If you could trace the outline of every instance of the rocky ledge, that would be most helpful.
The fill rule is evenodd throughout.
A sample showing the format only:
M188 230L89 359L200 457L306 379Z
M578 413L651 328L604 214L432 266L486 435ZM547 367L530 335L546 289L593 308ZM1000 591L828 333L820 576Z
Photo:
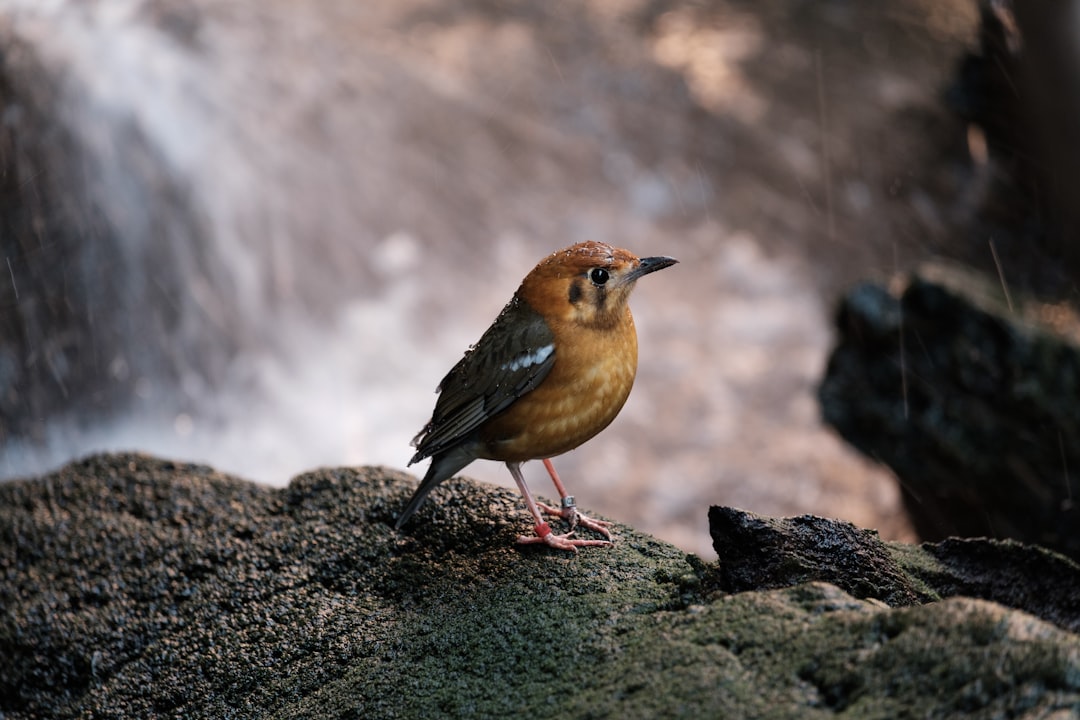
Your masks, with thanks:
M513 492L465 480L450 481L401 533L392 530L393 519L416 483L412 476L382 468L326 469L299 476L284 488L267 488L202 467L137 455L94 456L43 477L0 484L0 718L67 717L528 717L1066 717L1080 705L1080 567L1060 554L1011 542L953 540L921 547L884 543L872 532L820 518L768 519L724 507L709 514L720 561L713 565L620 525L615 546L573 554L512 544L529 523Z

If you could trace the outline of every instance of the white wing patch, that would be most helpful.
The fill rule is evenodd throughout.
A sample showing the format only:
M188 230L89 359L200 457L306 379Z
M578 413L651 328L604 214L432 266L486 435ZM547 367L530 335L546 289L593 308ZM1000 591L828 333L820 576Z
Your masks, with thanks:
M523 354L500 366L500 370L505 370L513 372L525 368L543 363L554 351L554 344L547 344L530 353Z

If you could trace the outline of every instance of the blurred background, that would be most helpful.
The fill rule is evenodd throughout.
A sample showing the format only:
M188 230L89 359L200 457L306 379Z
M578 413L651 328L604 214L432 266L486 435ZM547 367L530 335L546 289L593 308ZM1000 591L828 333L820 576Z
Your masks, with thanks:
M712 558L706 507L718 503L776 516L811 513L877 528L886 539L913 539L891 474L859 456L822 424L815 394L833 342L832 313L838 296L862 278L884 280L934 255L991 261L989 246L966 231L992 174L982 133L957 113L957 75L965 56L978 50L979 7L974 0L781 0L510 2L483 0L100 0L0 0L0 216L0 476L33 475L95 450L133 449L206 464L274 486L316 466L374 464L405 468L410 440L431 415L437 382L491 322L535 262L556 249L591 238L682 263L640 283L631 302L641 342L637 385L623 413L604 434L555 462L580 505ZM512 487L504 466L479 461L464 474ZM530 462L526 476L539 494L552 494L543 466Z

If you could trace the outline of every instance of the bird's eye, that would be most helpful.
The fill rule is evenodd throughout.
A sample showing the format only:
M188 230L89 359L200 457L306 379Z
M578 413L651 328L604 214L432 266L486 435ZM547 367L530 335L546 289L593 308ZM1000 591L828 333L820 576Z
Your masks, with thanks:
M603 268L594 268L589 273L589 278L595 285L600 286L604 285L608 281L610 276L608 271Z

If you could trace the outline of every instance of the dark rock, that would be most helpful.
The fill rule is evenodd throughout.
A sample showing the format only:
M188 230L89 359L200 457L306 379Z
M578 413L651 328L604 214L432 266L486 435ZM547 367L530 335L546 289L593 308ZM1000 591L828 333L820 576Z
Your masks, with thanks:
M1067 630L991 602L961 598L891 609L882 602L861 600L819 581L783 589L725 594L709 590L716 568L624 526L617 526L615 547L571 554L512 543L530 525L515 493L460 479L446 483L400 534L392 522L415 485L415 478L378 468L320 470L297 478L285 489L258 486L197 466L132 455L91 457L48 476L0 484L0 712L5 717L399 717L528 715L549 717L770 716L825 718L843 712L858 716L1045 715L1080 705L1080 642ZM950 573L950 561L909 547L904 564ZM876 565L885 559L869 535L852 529L841 535L863 547ZM971 587L991 578L992 552L982 559L985 575L955 572L950 577ZM781 551L803 558L828 558L827 547L804 548L794 542ZM863 588L835 564L837 581ZM865 572L854 560L846 564L851 575Z
M847 522L810 516L781 519L767 518L733 508L714 506L709 510L710 530L720 562L706 573L705 585L727 593L789 587L808 582L828 582L859 599L877 599L893 607L925 603L955 596L980 598L1025 611L1074 632L1080 631L1080 567L1070 559L1045 549L1009 541L952 538L939 543L919 546L882 542L875 531L860 529Z
M982 244L989 234L1000 245L1007 267L1031 267L1023 257L1037 254L1040 249L1066 266L1074 280L1080 270L1080 246L1076 242L1080 224L1080 207L1075 200L1080 190L1080 146L1074 129L1080 124L1080 95L1073 90L1080 81L1080 62L1077 58L1072 3L1013 2L1009 0L980 0L979 46L964 57L949 95L950 105L962 120L982 130L994 169L992 182L982 202L979 226L974 234ZM1044 274L1027 283L1032 291L1047 290L1039 281L1054 281Z
M926 543L916 552L913 546L891 543L890 547L898 563L908 575L932 590L937 597L948 597L960 595L990 600L1009 607L1020 609L1074 632L1080 632L1080 566L1066 557L1036 546L1028 546L1012 541L952 538L935 544Z
M709 509L710 532L719 558L719 588L726 593L787 587L813 581L829 582L860 599L874 598L893 606L913 605L929 599L898 566L888 547L873 530L862 530L847 522L809 516L781 519L766 518L732 508L715 506Z
M1080 559L1080 481L1074 476L1080 465L1080 353L1075 345L1033 323L1046 309L1017 297L1003 298L1000 286L950 268L934 267L914 274L898 297L883 288L868 284L851 291L841 304L837 324L841 335L819 392L824 416L856 448L891 467L899 478L907 508L920 535L930 541L950 536L1011 538L1047 547Z

